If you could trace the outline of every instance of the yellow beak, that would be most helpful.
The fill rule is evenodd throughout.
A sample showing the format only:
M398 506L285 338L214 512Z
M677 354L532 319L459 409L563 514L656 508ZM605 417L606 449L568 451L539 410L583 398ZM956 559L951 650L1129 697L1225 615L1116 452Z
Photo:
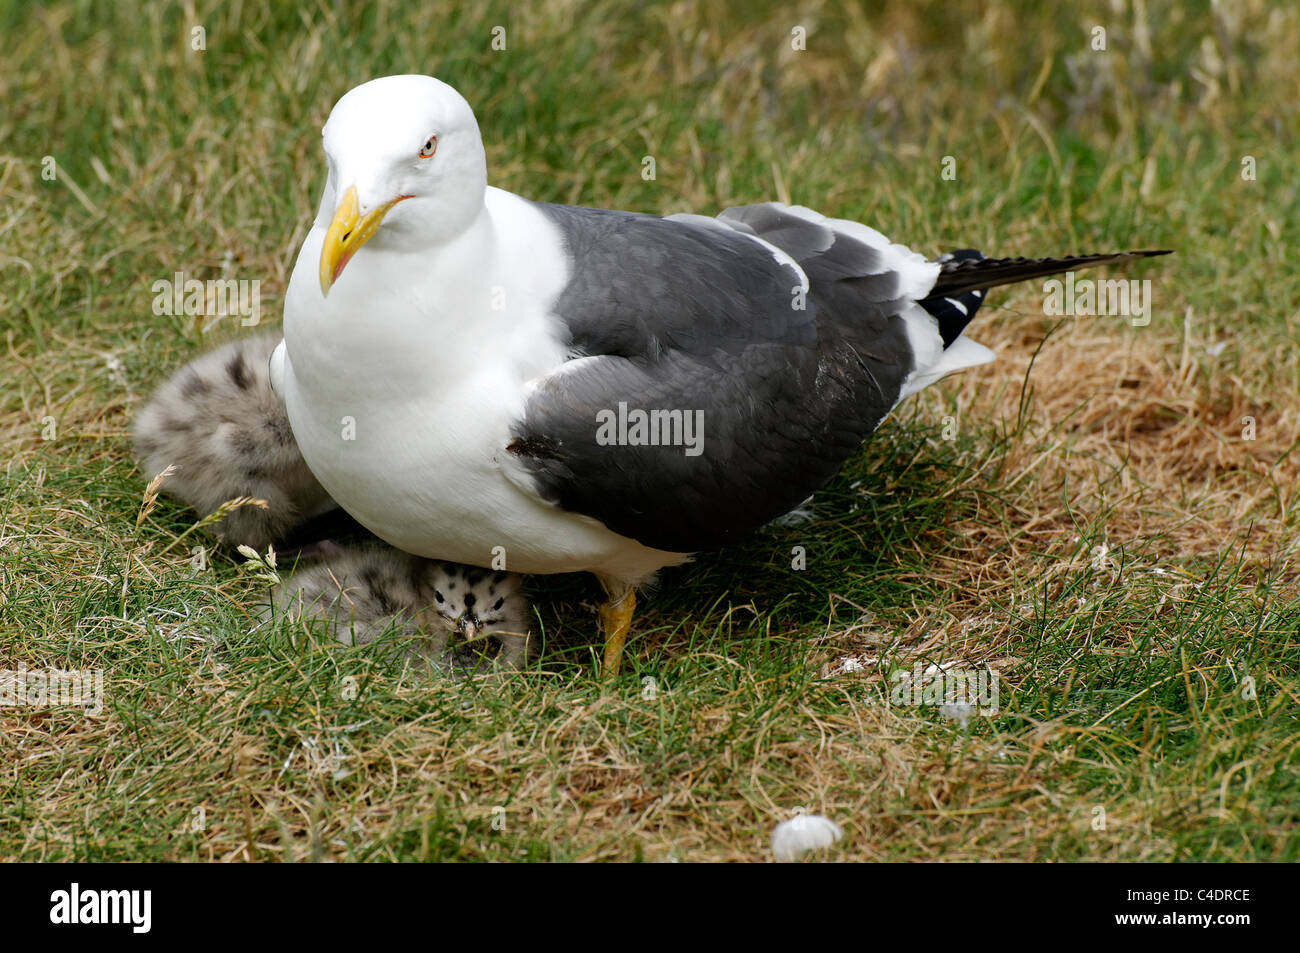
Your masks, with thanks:
M403 195L374 209L363 217L359 215L359 202L355 186L348 188L336 210L326 235L322 249L320 263L320 283L323 296L327 296L332 286L356 251L375 234L388 211L397 203L413 196Z

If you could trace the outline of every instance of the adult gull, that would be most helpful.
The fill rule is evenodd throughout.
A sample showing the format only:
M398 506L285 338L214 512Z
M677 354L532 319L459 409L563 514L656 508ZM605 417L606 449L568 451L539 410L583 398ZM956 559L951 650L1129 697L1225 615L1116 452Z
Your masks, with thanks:
M616 673L641 583L696 552L730 544L795 507L828 481L900 400L951 372L986 362L994 355L962 333L988 287L1157 251L1051 259L989 259L967 250L931 261L862 224L775 202L728 209L717 216L659 216L536 203L489 185L485 154L473 110L457 91L431 76L377 78L350 91L336 104L322 132L328 175L315 222L300 251L284 303L284 342L271 357L272 380L310 470L333 499L380 538L416 555L524 573L593 572L608 594L599 614L605 638L604 670Z

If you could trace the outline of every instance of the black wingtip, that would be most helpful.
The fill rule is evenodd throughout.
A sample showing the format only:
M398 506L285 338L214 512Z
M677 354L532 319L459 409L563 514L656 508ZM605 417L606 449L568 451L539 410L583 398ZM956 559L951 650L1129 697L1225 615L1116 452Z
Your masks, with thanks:
M979 289L947 295L933 295L920 301L920 305L937 320L944 348L949 347L961 334L973 318L983 301L984 291ZM966 261L975 262L984 260L985 256L978 249L953 249L935 260L942 265Z
M1044 258L948 258L940 260L941 272L929 296L949 297L978 289L985 290L998 286L1079 269L1141 258L1154 257L1173 253L1172 249L1162 249Z

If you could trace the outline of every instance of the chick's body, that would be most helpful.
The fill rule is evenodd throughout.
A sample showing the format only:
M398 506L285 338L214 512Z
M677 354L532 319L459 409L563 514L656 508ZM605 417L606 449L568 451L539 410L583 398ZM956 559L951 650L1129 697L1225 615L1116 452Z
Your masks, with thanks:
M319 564L299 570L274 589L265 616L286 615L291 618L322 620L344 644L367 644L389 631L395 631L409 660L440 672L462 672L496 666L520 669L536 654L529 630L528 607L517 575L424 559L389 548L344 551Z
M137 417L134 427L135 448L147 477L156 475L172 464L177 469L164 480L161 490L182 500L206 517L230 500L244 496L267 501L266 509L250 505L233 509L214 528L231 545L247 544L261 550L307 518L334 505L303 459L284 408L271 388L267 361L282 338L275 333L234 340L194 359L165 382Z

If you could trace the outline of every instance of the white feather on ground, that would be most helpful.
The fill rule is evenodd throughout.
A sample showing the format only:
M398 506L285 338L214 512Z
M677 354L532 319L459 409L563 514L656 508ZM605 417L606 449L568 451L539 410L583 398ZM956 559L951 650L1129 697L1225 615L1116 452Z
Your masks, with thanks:
M772 834L772 847L775 858L778 862L788 862L796 860L811 850L830 846L842 838L843 832L836 823L819 814L801 814L777 825Z

